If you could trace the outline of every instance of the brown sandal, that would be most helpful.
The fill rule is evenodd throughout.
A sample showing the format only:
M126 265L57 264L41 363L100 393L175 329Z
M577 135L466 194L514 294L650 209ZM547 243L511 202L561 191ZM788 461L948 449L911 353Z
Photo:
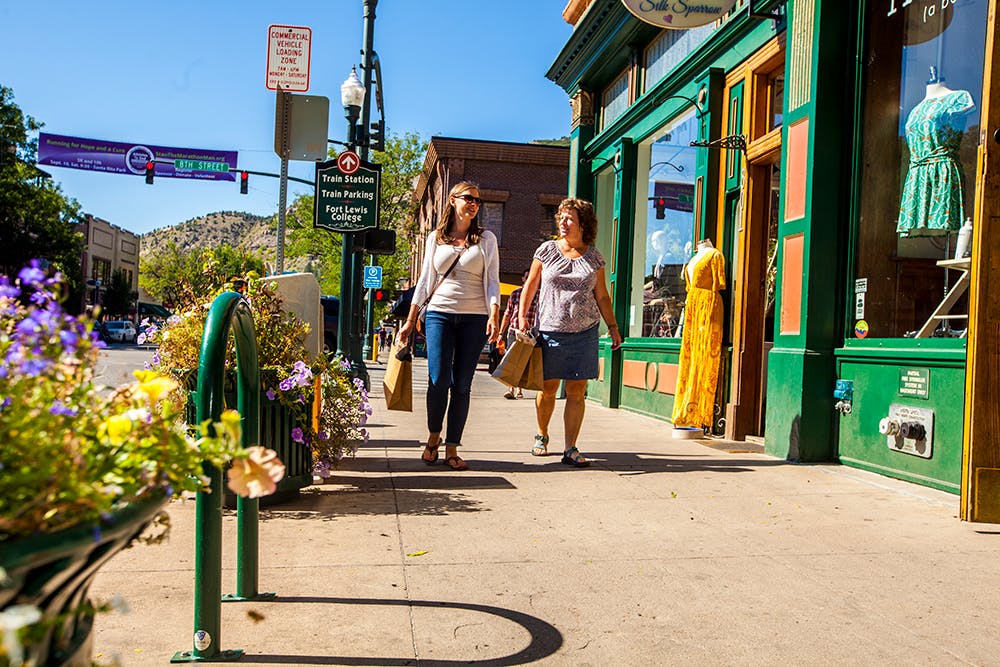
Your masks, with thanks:
M440 442L436 445L425 445L425 449L421 456L421 460L428 466L434 465L438 462L439 458L438 450L440 446ZM428 452L432 454L432 458L428 459L425 456Z
M456 456L446 457L446 462L451 469L455 471L463 471L468 469L467 464L459 456L455 455Z

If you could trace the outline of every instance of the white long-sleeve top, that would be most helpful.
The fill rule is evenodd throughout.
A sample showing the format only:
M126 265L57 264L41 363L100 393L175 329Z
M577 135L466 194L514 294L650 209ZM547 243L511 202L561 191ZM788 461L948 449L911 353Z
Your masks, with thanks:
M466 304L470 298L485 306L485 314L489 314L493 305L500 305L499 259L498 242L492 231L484 230L479 243L471 246L463 253L458 265L442 286L436 291L428 309L443 312L469 312L464 308L455 311L459 301ZM454 257L434 259L438 252L437 233L432 231L427 240L420 276L415 288L412 303L419 307L452 263ZM481 292L472 292L469 271L473 267L481 267ZM443 246L450 250L451 246Z

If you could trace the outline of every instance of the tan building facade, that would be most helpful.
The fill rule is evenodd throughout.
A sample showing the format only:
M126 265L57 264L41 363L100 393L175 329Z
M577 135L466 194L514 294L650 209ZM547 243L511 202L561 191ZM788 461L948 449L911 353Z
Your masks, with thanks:
M105 287L110 283L113 273L117 270L123 270L133 291L138 291L138 281L140 242L139 236L107 221L86 213L78 228L84 236L85 242L81 265L86 288L84 299L84 308L90 308L101 303L101 296Z

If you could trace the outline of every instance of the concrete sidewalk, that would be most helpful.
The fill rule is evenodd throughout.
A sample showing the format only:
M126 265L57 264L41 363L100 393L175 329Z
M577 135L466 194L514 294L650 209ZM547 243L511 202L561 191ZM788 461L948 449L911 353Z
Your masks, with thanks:
M386 412L381 391L382 366L373 365L371 442L326 483L309 488L296 500L262 512L260 590L277 592L276 601L223 604L222 649L245 649L244 664L339 665L864 665L1000 665L1000 528L966 524L957 520L958 497L835 465L793 465L759 453L725 451L706 441L672 441L670 424L589 404L579 447L595 464L581 471L560 464L559 457L537 458L528 455L535 430L532 400L505 401L502 386L479 371L463 451L471 470L461 473L422 464L424 370L418 359L414 413ZM97 600L121 593L132 611L98 616L95 642L98 664L164 665L175 651L191 649L193 626L194 502L171 504L174 531L168 544L130 548L103 567L91 591ZM234 590L235 518L226 513L224 591ZM563 401L557 403L551 450L560 450Z

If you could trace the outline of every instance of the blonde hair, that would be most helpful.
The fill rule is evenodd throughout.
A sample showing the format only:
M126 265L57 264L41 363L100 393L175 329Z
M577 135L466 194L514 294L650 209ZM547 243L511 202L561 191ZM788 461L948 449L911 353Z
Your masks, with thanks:
M443 211L436 228L436 239L439 244L450 244L455 240L451 235L455 212L450 198L463 195L473 190L479 191L479 185L468 181L462 181L451 188ZM467 242L470 245L478 244L482 236L482 229L479 223L479 214L483 206L480 205L468 231Z

